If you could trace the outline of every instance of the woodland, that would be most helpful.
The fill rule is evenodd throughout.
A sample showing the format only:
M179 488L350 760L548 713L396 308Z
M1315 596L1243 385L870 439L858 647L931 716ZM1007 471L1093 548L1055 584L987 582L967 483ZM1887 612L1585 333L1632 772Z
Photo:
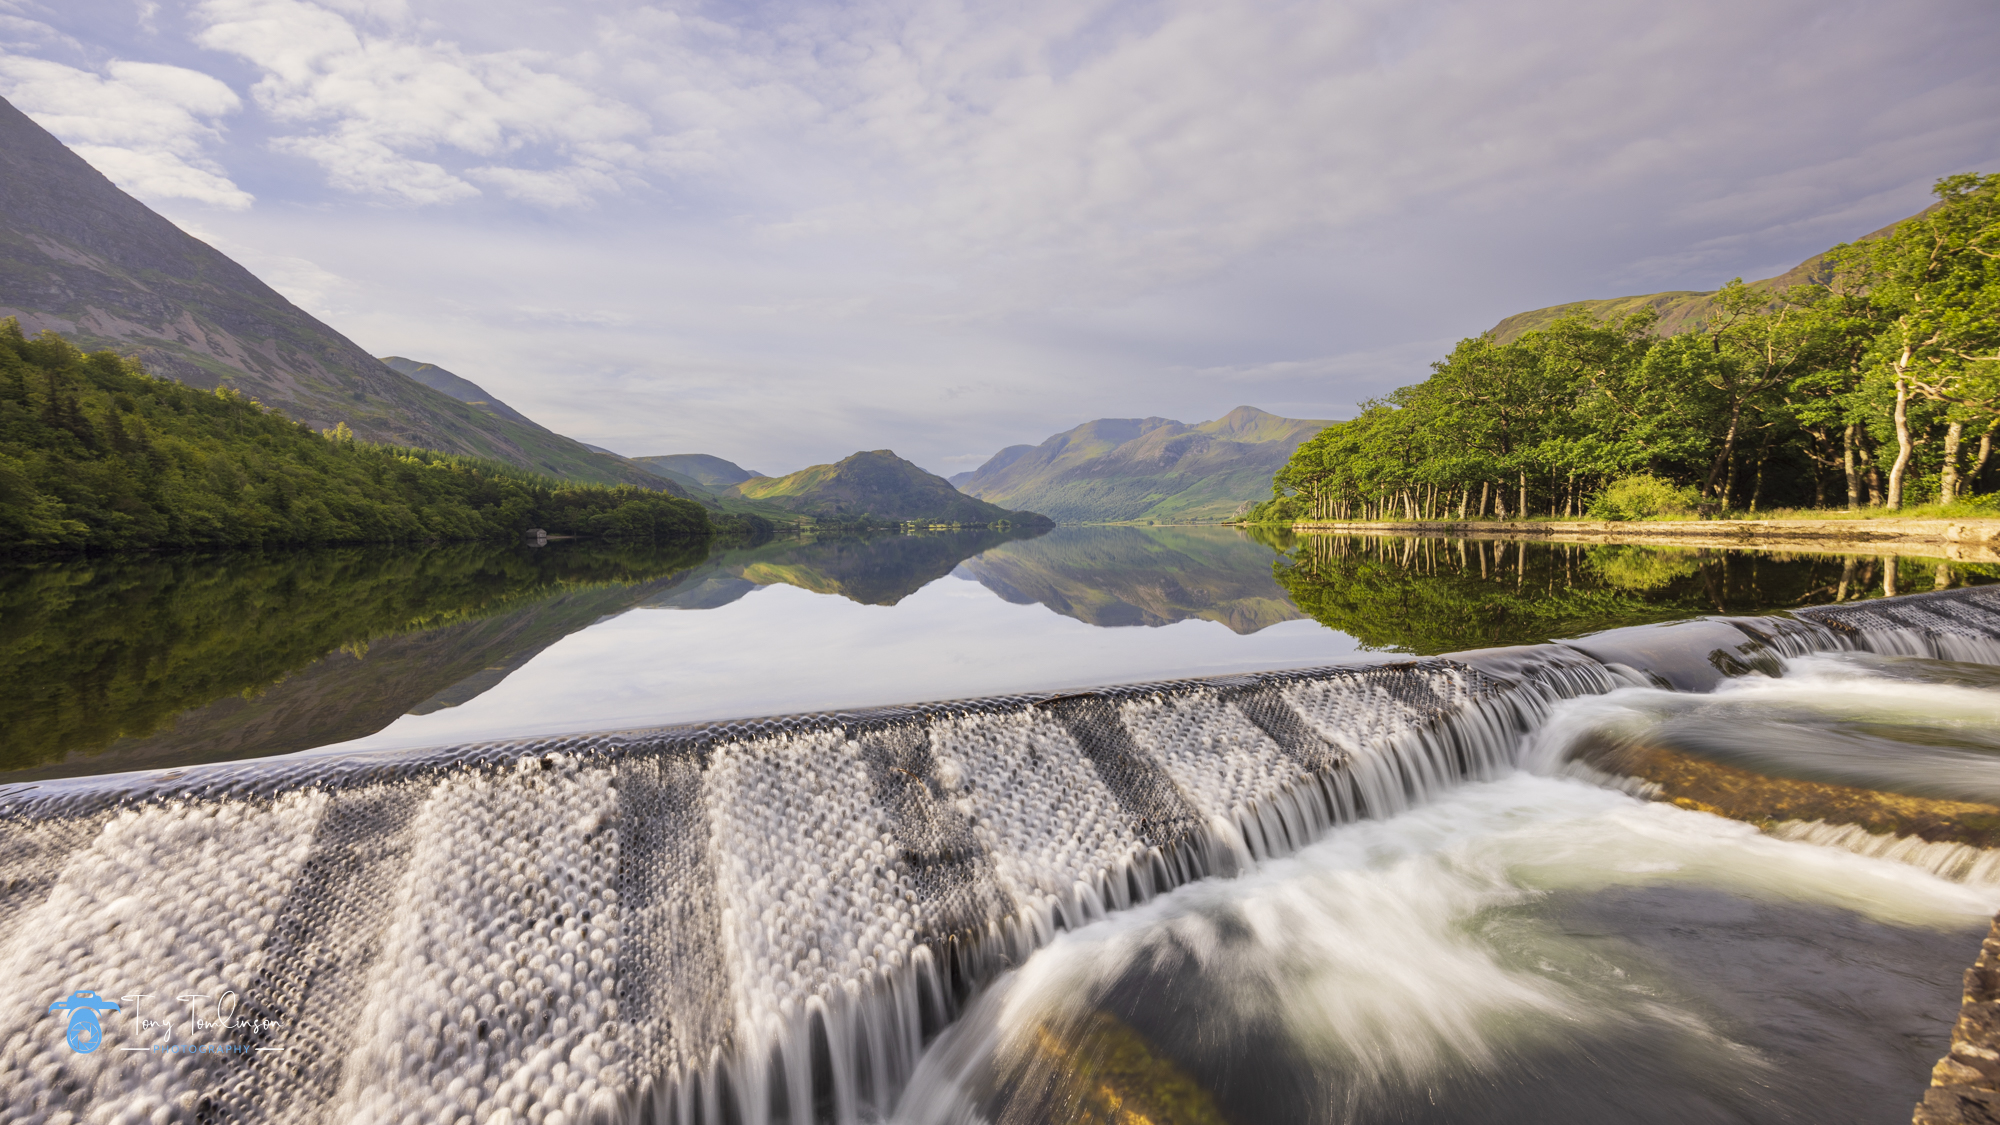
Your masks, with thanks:
M1244 517L1253 523L1335 520L1708 516L1807 508L1904 512L1924 504L1946 513L1995 507L1994 429L2000 420L2000 173L1940 179L1936 205L1880 236L1834 247L1810 264L1807 281L1783 289L1734 281L1712 296L1712 312L1690 330L1663 336L1651 308L1601 319L1579 310L1504 343L1491 333L1462 340L1423 382L1398 389L1304 442L1273 478L1273 496Z
M0 322L0 552L11 554L88 551L514 539L537 527L549 534L664 540L706 538L714 531L706 511L690 500L638 487L583 484L542 477L500 462L356 440L344 423L319 432L226 387L210 392L148 375L137 363L107 350L86 354L52 331L26 338L14 317Z

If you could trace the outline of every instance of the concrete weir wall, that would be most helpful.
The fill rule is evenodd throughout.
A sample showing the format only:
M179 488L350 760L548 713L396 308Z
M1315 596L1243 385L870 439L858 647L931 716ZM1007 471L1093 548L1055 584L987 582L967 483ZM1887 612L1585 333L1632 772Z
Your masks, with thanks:
M1771 618L1723 619L1447 657L397 753L313 756L8 787L0 797L0 1122L268 1121L283 1122L859 1122L891 1107L923 1046L977 986L1068 928L1193 880L1298 848L1344 820L1396 814L1459 782L1511 769L1522 739L1563 698L1609 690L1636 675L1692 691L1786 653L1850 646L1958 657L2000 639L2000 591L1976 588ZM79 1051L65 1032L86 1003L103 1002L101 1047Z

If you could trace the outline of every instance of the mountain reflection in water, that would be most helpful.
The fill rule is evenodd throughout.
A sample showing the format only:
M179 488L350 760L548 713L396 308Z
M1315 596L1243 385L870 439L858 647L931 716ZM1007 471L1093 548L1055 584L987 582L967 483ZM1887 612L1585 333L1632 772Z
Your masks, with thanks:
M0 782L282 754L393 733L397 745L721 718L1330 663L1369 649L1424 654L1539 641L1605 628L1718 612L1747 613L1991 578L1980 569L1923 560L1532 543L1248 534L1230 528L1122 526L783 539L711 549L558 541L545 547L474 545L118 558L0 567ZM635 608L699 612L620 616Z

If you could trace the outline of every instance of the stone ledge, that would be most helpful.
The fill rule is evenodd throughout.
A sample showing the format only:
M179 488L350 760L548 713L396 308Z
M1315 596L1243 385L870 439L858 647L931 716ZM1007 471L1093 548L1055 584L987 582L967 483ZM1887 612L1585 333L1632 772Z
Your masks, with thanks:
M1947 1055L1934 1066L1931 1086L1913 1111L1913 1125L2000 1125L2000 918L1995 918L1974 965L1965 972L1962 1007Z

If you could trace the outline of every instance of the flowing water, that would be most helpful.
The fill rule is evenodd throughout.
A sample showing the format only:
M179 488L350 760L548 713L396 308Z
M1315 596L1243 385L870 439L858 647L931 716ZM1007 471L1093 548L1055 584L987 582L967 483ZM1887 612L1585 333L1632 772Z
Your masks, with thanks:
M1905 1119L1956 1018L1959 979L2000 900L2000 863L1926 870L1922 845L1895 860L1759 831L1755 826L1654 802L1572 775L1573 749L1594 737L1693 739L1727 761L1983 799L1999 774L2000 680L1990 667L1844 651L1784 659L1779 680L1751 675L1700 697L1636 685L1561 703L1521 744L1519 767L1386 818L1337 827L1320 842L1232 880L1207 880L1061 937L987 991L922 1060L895 1119L905 1122L1109 1120L1113 1103L1174 1121L1657 1121L1884 1122ZM1833 748L1833 767L1811 752L1818 738Z
M207 567L167 562L36 568L0 578L0 655L16 676L0 839L0 1120L638 1122L1883 1121L1905 1117L1948 1037L1962 971L1999 899L2000 611L1979 568L1926 560L1402 540L1261 543L1222 529L1119 529L769 543L700 557L567 546L405 556L335 552ZM70 1052L48 1004L76 989L124 999L95 1055Z

